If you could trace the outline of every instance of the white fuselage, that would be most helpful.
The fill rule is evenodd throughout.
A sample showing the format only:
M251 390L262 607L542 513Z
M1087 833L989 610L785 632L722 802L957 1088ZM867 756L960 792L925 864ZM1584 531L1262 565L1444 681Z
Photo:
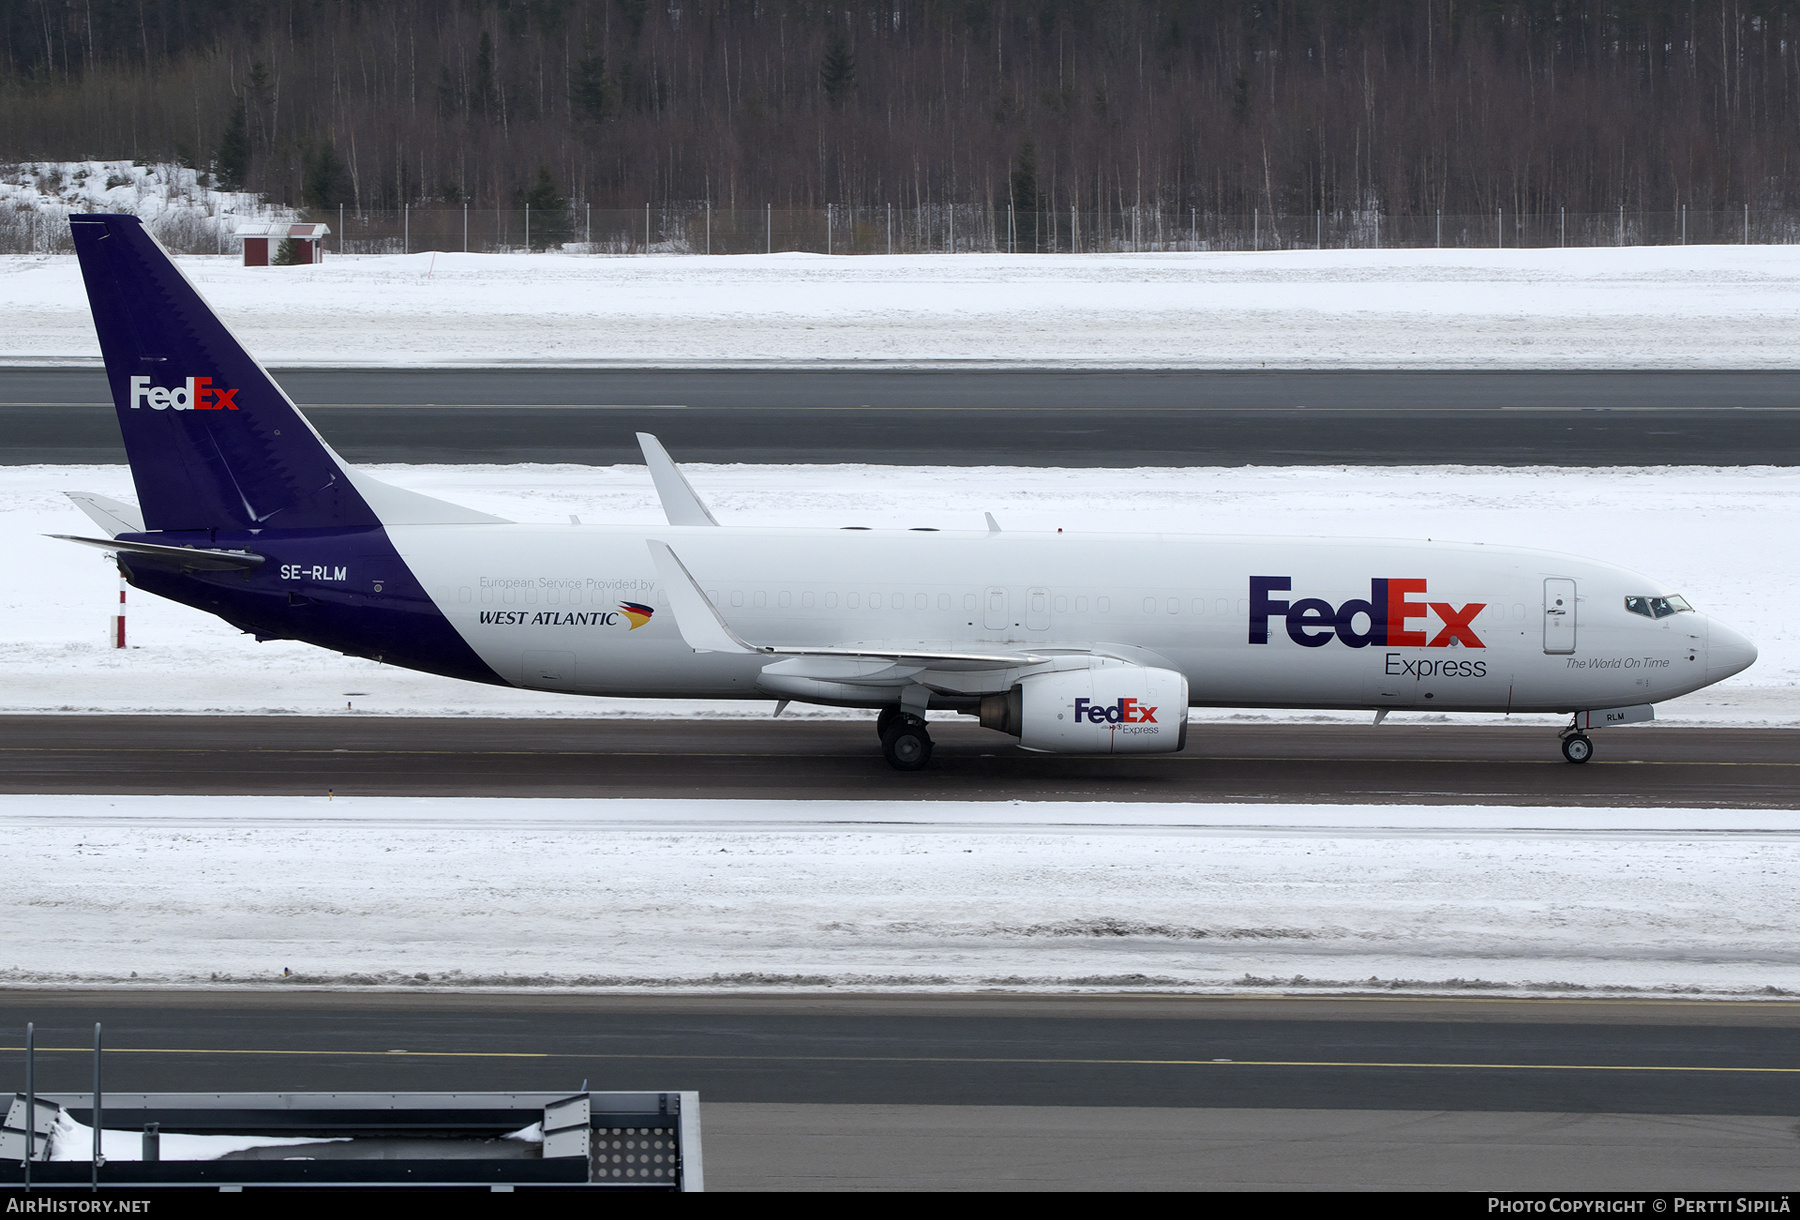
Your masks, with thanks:
M1559 711L1652 703L1692 691L1748 666L1756 651L1742 636L1694 611L1653 619L1628 612L1624 599L1678 592L1616 566L1554 553L1479 544L1328 538L493 524L388 527L396 548L448 620L497 674L523 687L607 696L720 698L779 697L785 689L764 679L769 656L693 651L678 630L645 542L657 538L674 548L732 631L756 644L958 650L1006 648L1038 654L1093 653L1182 672L1194 706ZM1255 642L1257 610L1274 603L1289 609L1264 615L1267 642ZM1017 675L993 674L982 689L1003 690ZM652 609L647 621L623 612L622 602ZM1251 578L1265 578L1260 604Z

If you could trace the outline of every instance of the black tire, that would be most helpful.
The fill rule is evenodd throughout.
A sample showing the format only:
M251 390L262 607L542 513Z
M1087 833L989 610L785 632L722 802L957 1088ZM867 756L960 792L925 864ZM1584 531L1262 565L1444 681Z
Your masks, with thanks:
M876 724L876 728L878 739L884 740L890 730L903 714L899 708L895 707L884 708L879 712Z
M1593 746L1590 738L1581 734L1574 734L1564 738L1562 742L1562 751L1565 758L1569 763L1576 764L1586 763L1593 755Z
M915 771L925 768L931 756L933 743L922 720L907 715L893 723L882 739L884 756L894 769L904 771Z

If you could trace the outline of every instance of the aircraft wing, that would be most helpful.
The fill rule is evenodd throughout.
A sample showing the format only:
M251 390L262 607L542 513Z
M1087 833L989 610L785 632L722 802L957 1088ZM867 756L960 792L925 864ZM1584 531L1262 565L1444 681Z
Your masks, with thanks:
M664 542L649 539L647 545L663 586L667 590L677 627L688 646L696 652L731 652L790 657L823 657L876 660L954 670L1006 669L1045 663L1047 658L1024 652L938 652L904 647L886 648L876 645L836 647L761 645L748 642L729 626L672 549Z

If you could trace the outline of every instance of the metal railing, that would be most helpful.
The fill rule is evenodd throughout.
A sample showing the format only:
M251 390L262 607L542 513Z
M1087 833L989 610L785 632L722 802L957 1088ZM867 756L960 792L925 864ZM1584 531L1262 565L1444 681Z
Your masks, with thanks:
M1800 211L1751 209L1573 212L1458 214L1315 210L1311 213L1216 213L1193 208L1129 208L1122 211L1021 211L1003 206L949 205L926 207L724 208L687 204L629 209L577 207L548 211L439 207L305 213L304 218L333 224L332 252L375 254L428 251L519 252L556 249L577 255L808 253L837 255L997 252L1020 253L1096 253L1411 248L1531 248L1711 244L1792 244L1800 242Z
M1023 211L1003 205L863 206L721 208L692 203L631 208L492 209L439 205L382 209L268 210L268 217L329 223L328 253L379 255L433 251L506 252L558 251L576 255L739 254L798 251L834 255L1002 252L1026 254L1410 248L1519 248L1800 243L1800 211L1749 208L1515 212L1497 208L1492 214L1386 213L1371 210L1223 213L1188 207ZM71 253L66 209L0 209L0 254ZM239 217L170 210L148 223L160 241L177 253L231 254L239 248L230 233Z

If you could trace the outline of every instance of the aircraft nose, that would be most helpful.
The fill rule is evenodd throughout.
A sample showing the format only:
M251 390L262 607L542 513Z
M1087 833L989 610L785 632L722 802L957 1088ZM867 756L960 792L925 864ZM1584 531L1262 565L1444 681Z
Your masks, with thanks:
M1743 671L1756 661L1759 651L1750 640L1735 630L1715 620L1709 620L1707 655L1707 676L1710 681L1717 681Z

